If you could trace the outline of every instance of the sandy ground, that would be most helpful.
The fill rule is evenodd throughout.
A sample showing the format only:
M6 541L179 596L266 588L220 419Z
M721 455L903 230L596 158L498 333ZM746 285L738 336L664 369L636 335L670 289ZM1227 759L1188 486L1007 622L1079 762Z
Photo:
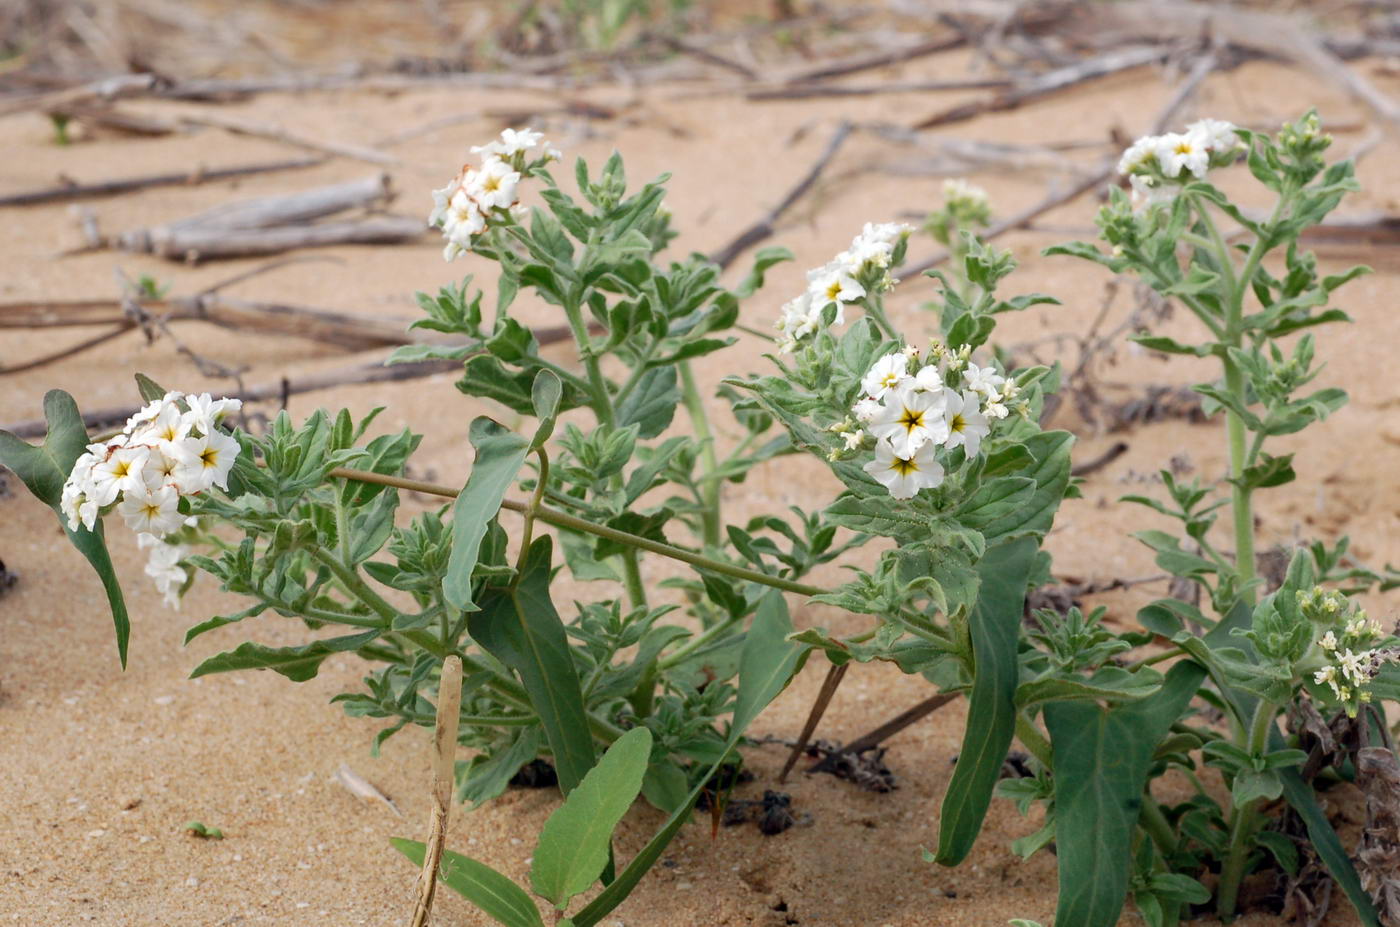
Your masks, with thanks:
M390 835L421 836L427 815L428 737L415 729L391 739L378 759L368 753L375 725L346 717L327 699L357 685L363 668L350 658L329 660L316 680L297 685L271 673L185 678L201 659L247 638L290 644L304 636L291 622L269 617L180 646L188 625L237 606L203 576L178 613L166 610L140 573L141 556L124 530L112 531L134 621L129 669L119 672L101 589L47 512L20 489L0 500L0 557L21 579L0 601L0 917L24 924L406 924L415 872L387 845ZM901 788L878 796L825 776L794 776L787 788L807 824L770 839L745 826L710 837L707 821L691 823L636 893L606 923L634 927L700 925L998 925L1015 916L1050 921L1054 907L1054 859L1046 852L1023 864L1006 847L1038 825L995 801L979 845L959 870L922 863L918 847L935 842L937 806L951 773L965 711L957 703L892 739L889 758ZM820 150L840 117L904 122L969 94L887 95L853 101L749 104L730 95L678 98L675 87L642 90L644 105L626 122L544 121L561 148L599 162L614 147L624 152L634 181L673 171L669 200L686 249L714 249L772 205ZM1339 303L1359 324L1323 330L1319 354L1331 363L1318 385L1345 385L1353 402L1301 442L1298 482L1263 495L1258 513L1266 540L1353 535L1355 551L1372 562L1400 562L1400 403L1391 370L1400 327L1393 309L1399 265L1387 250L1323 254L1329 267L1365 260L1379 272L1348 287ZM1092 580L1153 575L1151 557L1125 535L1149 522L1114 499L1145 488L1171 456L1184 454L1207 480L1223 473L1221 429L1166 421L1120 436L1083 434L1075 459L1089 460L1122 436L1131 450L1085 483L1083 499L1065 504L1050 542L1058 574ZM867 220L893 220L937 204L940 177L896 176L871 168L909 154L865 134L846 146L824 187L774 239L798 253L745 308L745 323L767 328L807 267L826 261ZM0 226L0 300L112 296L115 272L154 275L183 295L251 266L253 261L192 268L119 252L55 258L77 240L65 207L9 210ZM202 164L213 166L286 156L282 146L213 132L154 140L110 138L58 149L41 118L7 119L0 191L42 186L61 173L85 180ZM413 291L456 280L468 266L443 264L431 239L413 247L325 250L336 262L299 263L239 286L235 294L411 320ZM225 111L362 144L451 113L540 103L539 94L424 91L391 96L357 93L264 97ZM44 390L61 386L93 409L133 400L133 370L186 390L226 387L200 377L169 343L128 335L100 350L2 381L0 423L36 416ZM1036 105L953 127L950 136L1031 143L1104 139L1113 127L1138 134L1170 93L1161 75L1144 69ZM1039 248L1067 237L1091 237L1094 203L1082 198L1001 241L1024 262L1006 292L1048 291L1066 303L1004 320L1005 344L1083 328L1099 309L1107 274L1075 260L1039 258ZM415 474L460 483L469 466L465 426L485 408L459 396L448 377L293 397L290 410L387 405L378 427L427 430ZM1314 104L1337 126L1341 152L1361 141L1366 113L1305 74L1261 62L1210 79L1188 115L1212 115L1268 128ZM236 198L364 176L372 168L340 159L315 169L194 188L163 188L91 204L108 232L172 219ZM482 810L456 817L450 844L520 878L555 793L514 790ZM351 362L333 349L185 324L177 332L196 352L249 368L249 384ZM480 119L393 148L400 209L417 214L466 153L500 127ZM855 667L819 734L846 740L929 694L926 683L884 666ZM725 491L732 512L776 511L830 492L833 481L815 461L780 460ZM973 175L1005 215L1039 200L1064 175L1036 170ZM826 666L820 657L754 725L754 735L794 736ZM1364 190L1347 208L1395 210L1400 171L1388 141L1360 166ZM1190 384L1200 373L1189 364L1153 360L1124 348L1108 377L1128 383ZM77 339L75 331L5 333L0 353L8 364ZM702 363L704 380L766 369L756 339ZM344 761L393 797L405 816L355 798L330 779ZM916 305L933 293L930 281L912 278L897 291L895 321L913 334L932 328ZM640 803L621 825L618 854L627 859L662 821ZM783 749L769 745L745 751L757 779L740 793L755 796L773 785ZM964 74L967 59L949 54L879 75L929 79ZM867 620L794 601L796 620L851 634ZM474 909L445 893L436 923L483 924ZM1103 599L1122 623L1163 585ZM180 830L192 818L223 829L224 841L198 841ZM674 574L672 564L646 561L649 582ZM589 99L624 100L633 91L600 88ZM738 434L714 403L722 442ZM1394 595L1370 603L1385 618L1396 612ZM1166 333L1192 334L1189 317L1176 318ZM914 260L935 248L925 238L910 248ZM1385 90L1400 92L1393 77L1372 75ZM1261 926L1276 919L1254 914L1238 923ZM560 602L590 590L561 588ZM179 105L139 104L166 114Z

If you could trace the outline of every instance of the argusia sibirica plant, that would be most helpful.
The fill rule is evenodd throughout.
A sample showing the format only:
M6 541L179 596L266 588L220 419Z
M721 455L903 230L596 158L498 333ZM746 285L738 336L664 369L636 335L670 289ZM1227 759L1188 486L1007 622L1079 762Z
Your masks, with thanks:
M1015 847L1026 856L1054 842L1061 880L1055 924L1115 925L1128 893L1147 924L1173 925L1208 903L1226 920L1236 915L1250 874L1290 879L1310 858L1320 860L1367 925L1381 922L1374 900L1393 896L1396 878L1363 845L1350 855L1323 811L1317 793L1346 780L1367 786L1367 770L1400 771L1380 701L1400 698L1397 640L1347 597L1370 588L1400 585L1394 571L1374 572L1349 557L1347 539L1298 546L1277 589L1257 575L1254 494L1295 480L1294 453L1278 453L1276 438L1299 433L1339 408L1347 399L1342 389L1309 387L1319 374L1311 328L1349 318L1330 304L1333 292L1366 269L1326 276L1297 244L1301 231L1323 219L1355 185L1350 161L1327 165L1323 156L1331 141L1312 112L1272 137L1213 119L1133 144L1120 161L1133 195L1115 189L1096 220L1109 251L1081 242L1050 249L1137 276L1198 319L1202 338L1195 344L1144 331L1132 339L1149 350L1211 360L1219 377L1195 386L1207 414L1222 416L1230 469L1219 483L1186 482L1162 471L1163 497L1127 497L1180 523L1183 536L1155 529L1137 532L1163 570L1199 588L1204 604L1162 598L1138 612L1143 631L1113 632L1094 614L1041 612L1020 657L1014 703L1023 711L1038 702L1048 740L1028 730L1035 776L1003 782L1001 792L1025 809L1039 801L1046 807L1044 826ZM1241 208L1212 183L1214 173L1242 166L1274 196L1267 214ZM1153 780L1170 772L1194 788L1186 801L1165 803L1153 795ZM1224 789L1203 784L1202 766L1216 770ZM1287 834L1306 831L1301 844Z
M301 645L274 647L250 641L202 661L193 674L269 668L295 681L311 679L331 654L356 654L374 666L362 689L336 697L350 713L389 720L376 743L408 724L431 725L442 660L455 653L465 664L460 741L476 753L459 766L459 797L479 804L499 794L519 768L539 757L557 771L565 820L622 813L594 806L601 791L627 804L637 792L671 815L657 836L569 920L590 926L619 904L679 830L708 782L735 762L744 729L802 665L813 646L848 652L817 631L795 637L782 592L811 596L877 616L861 655L898 656L912 672L954 663L943 675L966 688L987 641L973 611L987 608L1016 622L1054 511L1068 484L1068 435L1041 433L1034 423L1047 370L1006 371L972 362L1000 314L1047 298L995 299L993 287L1013 266L1007 256L977 246L966 259L976 298L948 295L946 331L931 343L895 332L882 302L907 244L904 226L868 224L844 254L811 274L804 295L787 307L775 377L731 378L720 387L744 436L731 448L719 447L690 361L730 346L740 307L785 251L759 251L751 271L732 291L719 283L719 269L698 254L661 264L656 256L675 236L662 205L664 178L629 194L620 155L594 176L580 158L574 173L577 197L562 190L548 170L559 156L535 131L508 131L434 196L433 223L444 232L448 260L468 253L498 266L492 317L470 281L418 299L427 316L414 326L461 337L460 344L402 347L390 362L445 356L463 362L459 391L510 410L515 430L483 415L468 428L476 458L462 487L439 487L403 477L420 438L409 430L369 437L373 418L317 412L299 425L283 412L262 433L222 428L210 399L183 397L137 377L147 408L123 435L94 447L93 477L75 466L89 442L73 399L58 390L45 397L49 434L42 448L0 434L0 456L45 503L80 514L68 533L105 581L124 661L129 624L98 516L115 503L106 470L117 460L132 507L154 507L143 525L164 544L160 569L204 571L249 606L191 627L187 640L275 612L322 632ZM726 519L721 491L756 467L801 449L817 452L846 488L832 506ZM540 924L533 899L477 862L450 855L441 875L505 924ZM564 854L581 868L532 876L532 888L561 914L603 874L608 855L604 848ZM560 312L574 340L574 362L551 361L511 310L522 291ZM878 537L901 543L848 585L829 591L803 581L809 572ZM561 615L550 594L559 565L601 592ZM685 561L694 575L647 589L638 566L643 554ZM397 518L405 490L445 495L449 504ZM570 826L546 827L535 862L558 856ZM213 447L215 476L186 477ZM839 337L847 306L863 312Z

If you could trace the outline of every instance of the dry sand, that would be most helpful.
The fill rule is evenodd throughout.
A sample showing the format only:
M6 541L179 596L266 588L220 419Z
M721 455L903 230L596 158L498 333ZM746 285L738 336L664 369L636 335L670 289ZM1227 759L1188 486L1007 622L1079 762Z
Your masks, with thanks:
M415 872L388 845L390 835L420 836L427 816L428 739L422 730L404 731L371 758L372 723L346 717L327 699L357 685L363 668L350 658L330 659L317 679L298 685L270 673L185 678L200 659L250 637L277 645L304 639L294 623L269 616L180 645L189 624L239 606L202 576L178 613L166 610L140 573L142 558L124 530L111 532L133 617L130 668L119 672L101 589L47 512L17 486L0 503L0 557L21 579L0 601L0 919L26 924L406 924ZM957 702L888 743L901 788L879 796L826 776L796 775L786 788L808 824L768 839L751 827L725 829L712 841L707 821L691 823L629 901L604 923L643 927L743 925L998 925L1015 916L1050 921L1055 904L1055 862L1048 852L1022 863L1007 845L1038 825L997 800L975 851L956 871L922 863L957 749L965 708ZM714 249L773 204L817 154L838 118L904 121L970 95L894 95L843 101L747 104L730 95L674 100L675 88L647 88L642 118L625 123L545 122L562 148L597 163L617 147L635 182L671 170L669 203L686 249ZM1297 442L1299 481L1262 495L1258 514L1266 541L1352 534L1356 552L1371 562L1400 562L1400 402L1395 385L1397 262L1388 250L1323 254L1329 269L1361 259L1379 271L1347 288L1339 303L1359 324L1321 331L1322 386L1346 386L1352 403ZM1089 460L1121 436L1132 449L1084 484L1084 499L1065 504L1049 542L1058 574L1094 580L1155 574L1149 555L1125 535L1151 520L1114 499L1145 487L1171 456L1184 454L1207 480L1224 468L1220 428L1166 421L1119 436L1083 434L1075 459ZM825 186L773 240L798 253L745 308L745 323L766 329L807 268L833 255L866 220L894 220L936 204L941 179L861 171L900 152L864 135L847 145ZM254 262L188 268L137 255L102 253L55 259L76 237L64 206L9 210L0 226L0 299L106 297L115 293L113 271L153 275L187 295ZM61 173L85 180L200 164L221 165L286 156L279 145L212 132L160 140L108 139L56 148L42 118L7 119L0 191L42 186ZM415 247L328 249L336 263L301 263L241 285L237 294L411 320L413 290L436 288L475 266L445 265L427 239ZM537 102L537 94L425 91L397 94L269 95L225 111L361 144L449 113ZM61 386L91 409L132 401L134 370L184 390L226 387L200 377L169 343L128 335L100 350L2 381L0 422L36 416L44 390ZM1160 74L1144 69L1017 111L953 127L951 136L1030 143L1103 139L1111 128L1140 132L1170 93ZM1006 291L1055 293L1065 304L1004 319L1002 343L1083 329L1098 310L1108 274L1078 261L1038 257L1040 247L1068 237L1091 238L1094 203L1083 198L1043 218L1053 229L1014 233L1002 240L1023 262ZM457 394L445 376L409 384L365 386L292 398L290 410L387 405L378 427L427 430L414 474L459 483L469 468L466 423L487 408ZM1335 126L1341 152L1360 141L1367 114L1304 73L1257 62L1209 79L1191 112L1268 127L1315 104ZM315 169L189 189L162 189L92 203L107 231L170 220L231 199L363 176L369 167L340 159ZM557 802L552 791L513 791L481 810L456 817L449 845L521 878L538 828ZM197 352L249 368L248 383L349 363L340 353L291 340L267 341L189 323L177 331ZM846 740L928 694L927 684L884 665L854 667L819 734ZM426 212L429 191L498 126L485 120L438 131L392 150L405 163L392 171L405 212ZM777 511L827 494L834 482L814 460L778 460L724 495L733 512ZM752 734L794 737L826 666L820 657L754 725ZM1395 210L1400 170L1389 141L1360 166L1364 190L1347 208ZM1124 347L1108 377L1128 383L1194 383L1201 371L1176 360L1161 362ZM1003 216L1042 198L1052 173L976 173ZM711 386L726 374L765 371L759 342L745 338L737 348L706 359L699 372ZM7 364L76 340L75 331L6 332L0 351ZM913 278L897 290L895 321L911 333L931 327L916 305L933 294L931 282ZM345 762L393 797L405 816L355 798L330 779ZM744 752L757 780L739 793L752 798L773 785L783 748L763 745ZM621 825L619 855L628 859L662 821L640 803ZM796 621L851 634L869 620L794 601ZM907 79L962 75L967 59L951 54L890 71ZM1102 598L1121 624L1163 586ZM445 893L436 923L483 924L475 909ZM199 841L181 832L191 818L223 829L224 841ZM722 443L737 436L721 403L712 403ZM674 574L673 564L647 560L649 582ZM1369 602L1385 618L1395 614L1395 595ZM1166 333L1192 335L1190 317L1176 318ZM1385 91L1400 93L1394 77L1372 75ZM557 600L597 593L565 585ZM913 260L934 249L925 238L910 248ZM149 112L172 113L179 105L138 104ZM1237 923L1262 926L1276 919L1254 914ZM601 91L591 99L624 99L630 91Z

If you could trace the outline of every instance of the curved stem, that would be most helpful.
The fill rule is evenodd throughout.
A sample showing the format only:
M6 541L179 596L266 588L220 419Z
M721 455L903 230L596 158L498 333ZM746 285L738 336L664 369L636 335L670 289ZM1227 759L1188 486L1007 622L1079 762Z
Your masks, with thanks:
M654 553L738 579L808 596L827 595L831 590L785 579L723 562L694 552L587 521L542 505L536 511L536 518L545 523L606 538L628 546ZM451 498L455 498L461 490L448 486L347 468L336 468L330 472L331 476L353 479ZM526 511L526 504L515 500L505 499L501 508L518 512Z
M1053 770L1053 748L1048 740L1023 713L1018 712L1016 719L1015 730L1016 737L1022 744L1046 769Z
M516 565L517 579L524 574L524 569L532 539L534 522L548 483L549 469L549 459L544 447L538 447L533 450L539 458L539 469L535 491L524 512L521 540Z

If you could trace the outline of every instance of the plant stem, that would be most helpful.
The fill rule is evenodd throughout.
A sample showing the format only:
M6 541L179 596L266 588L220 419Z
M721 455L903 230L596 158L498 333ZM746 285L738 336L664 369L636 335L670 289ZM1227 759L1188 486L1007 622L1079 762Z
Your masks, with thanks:
M732 617L715 624L706 629L701 633L692 637L665 657L658 661L657 666L664 670L679 664L692 654L706 646L726 631L743 620Z
M716 560L694 552L587 521L541 505L536 512L536 519L548 524L598 536L738 579L808 596L827 595L830 590L781 578ZM458 495L459 489L438 484L346 468L336 468L330 472L331 476L391 486L418 492L452 498ZM501 505L503 509L519 512L526 511L527 504L506 498Z
M1018 712L1016 719L1015 732L1017 738L1022 744L1046 769L1053 770L1053 748L1047 739L1024 714Z
M718 464L714 440L704 407L704 400L700 393L689 361L681 361L678 365L686 407L700 445L704 471L700 480L702 503L703 542L704 548L717 548L720 543L720 517L719 482L717 478Z
M1177 842L1175 833L1171 825L1167 820L1160 806L1153 797L1149 788L1144 791L1142 809L1139 822L1145 831L1149 834L1164 858L1175 851Z
M1244 868L1252 845L1257 815L1253 812L1257 800L1232 808L1230 826L1230 845L1222 868L1217 890L1217 913L1224 922L1233 918L1237 901L1239 886L1244 874ZM1252 757L1264 755L1277 708L1273 703L1261 699L1256 706L1255 712L1249 731L1248 750Z
M614 424L615 416L610 393L582 316L582 310L579 297L564 300L564 308L569 327L577 345L580 358L584 364L592 398L591 406L600 422L610 426Z

